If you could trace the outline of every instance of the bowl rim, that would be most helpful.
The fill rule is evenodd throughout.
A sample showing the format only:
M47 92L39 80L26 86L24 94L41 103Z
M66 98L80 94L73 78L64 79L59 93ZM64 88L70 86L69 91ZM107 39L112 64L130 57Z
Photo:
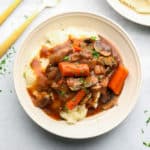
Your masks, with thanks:
M67 12L61 13L54 15L51 16L45 20L41 22L37 25L29 32L25 38L21 43L19 46L19 49L17 53L16 54L13 69L13 73L14 85L18 100L21 105L23 109L31 119L33 121L39 126L45 130L51 133L51 134L59 136L64 138L73 139L84 139L93 138L104 134L112 130L122 123L128 116L131 112L135 106L137 102L141 87L142 79L142 73L141 69L140 58L136 49L134 42L133 42L128 34L120 25L109 18L103 15L101 15L89 12L81 11L71 11ZM37 29L43 24L45 24L51 20L56 18L58 17L62 17L67 16L70 15L76 15L92 17L98 18L102 18L102 20L108 22L111 27L121 33L124 39L125 38L132 49L132 51L136 57L135 58L137 64L137 68L139 73L139 76L137 85L137 89L136 93L133 98L134 100L134 102L129 111L125 114L124 115L114 126L112 126L108 129L102 133L98 133L94 135L86 136L81 136L83 137L76 136L74 137L70 135L64 135L51 131L43 125L40 124L37 119L35 119L31 114L30 116L30 112L28 112L22 103L22 102L20 99L20 94L18 93L17 86L17 78L15 77L15 73L17 69L17 63L18 59L17 59L20 53L22 47L26 41L34 32Z

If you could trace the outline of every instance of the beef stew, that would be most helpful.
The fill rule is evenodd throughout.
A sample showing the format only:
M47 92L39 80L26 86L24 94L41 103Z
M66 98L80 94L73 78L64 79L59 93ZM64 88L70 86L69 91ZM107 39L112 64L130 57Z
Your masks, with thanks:
M30 65L36 76L36 83L27 89L32 99L34 105L42 110L51 117L57 120L62 120L67 118L64 117L64 112L68 113L75 109L78 109L78 106L84 106L84 117L91 116L105 110L109 109L117 104L118 97L123 87L126 78L128 74L127 70L124 66L120 56L118 52L114 46L103 37L99 35L99 38L74 38L70 36L68 40L65 42L52 48L49 48L45 46L41 48L39 57L36 57L32 60ZM48 59L49 63L46 68L47 69L42 69L39 58ZM61 115L62 111L63 115Z

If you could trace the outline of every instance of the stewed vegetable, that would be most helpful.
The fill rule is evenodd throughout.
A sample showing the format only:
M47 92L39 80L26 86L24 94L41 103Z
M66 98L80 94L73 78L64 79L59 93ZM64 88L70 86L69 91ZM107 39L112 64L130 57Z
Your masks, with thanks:
M88 76L89 74L89 68L87 64L81 64L71 63L65 62L61 62L60 64L59 62L59 66L58 64L60 72L62 76L67 77L72 76L70 77L75 76Z

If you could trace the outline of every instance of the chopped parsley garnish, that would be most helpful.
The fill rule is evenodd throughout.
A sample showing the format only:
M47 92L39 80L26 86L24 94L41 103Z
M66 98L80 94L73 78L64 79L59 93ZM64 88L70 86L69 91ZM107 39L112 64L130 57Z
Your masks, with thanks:
M83 74L84 74L84 70L80 70L80 73Z
M70 60L69 59L69 56L65 56L64 59L66 61Z
M91 36L90 38L95 41L97 38L96 36Z
M68 108L65 106L64 105L63 110L66 112L68 112Z
M150 142L143 142L143 145L147 147L150 147Z
M23 16L25 17L23 18L28 19L28 16L26 15Z
M82 78L79 79L82 84L84 84L85 80Z
M4 59L1 61L1 65L5 64L6 63L6 59Z
M26 79L26 72L23 73L23 78Z
M60 94L62 96L66 95L65 94L65 91L60 91L59 95Z
M1 60L0 63L0 73L1 75L5 74L6 70L6 58L5 58Z
M144 113L147 113L148 111L149 110L145 110Z
M100 80L104 78L104 75L99 75L98 78Z
M143 139L143 145L146 147L150 147L150 141L144 141ZM146 126L147 128L150 123L150 115L145 122L146 124ZM149 113L149 110L144 110L144 113L147 117L147 113ZM144 136L145 132L142 128L141 130L141 134Z
M97 51L93 50L92 55L94 58L99 58L100 55Z
M46 40L47 45L48 44L51 44L51 41L50 40Z
M141 133L144 134L144 130L142 129L141 128Z
M83 89L86 93L87 95L89 92L89 90L87 88L83 88Z
M147 126L150 122L150 116L146 121Z
M15 46L11 46L11 47L6 54L7 55L4 55L2 59L0 61L0 75L10 74L9 73L10 71L8 69L8 63L12 61L12 57L13 55L16 51L14 47Z

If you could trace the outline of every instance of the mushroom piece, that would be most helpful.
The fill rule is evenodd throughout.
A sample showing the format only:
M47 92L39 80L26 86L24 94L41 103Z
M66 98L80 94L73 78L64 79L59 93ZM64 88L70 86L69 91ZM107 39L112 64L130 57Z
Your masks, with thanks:
M111 47L110 47L104 43L101 42L101 40L96 40L94 44L94 46L95 50L101 54L102 55L106 57L110 56L112 52L111 51Z
M94 47L97 52L100 52L102 49L101 41L100 40L96 40L94 44Z
M110 56L111 55L111 51L106 50L102 50L101 49L100 54L106 57Z
M99 91L95 92L93 92L93 97L92 104L91 102L92 107L96 109L98 107L98 103L99 99L101 96L101 92Z
M88 94L87 94L85 98L81 101L81 104L85 104L89 101L92 96L92 94L90 93Z

